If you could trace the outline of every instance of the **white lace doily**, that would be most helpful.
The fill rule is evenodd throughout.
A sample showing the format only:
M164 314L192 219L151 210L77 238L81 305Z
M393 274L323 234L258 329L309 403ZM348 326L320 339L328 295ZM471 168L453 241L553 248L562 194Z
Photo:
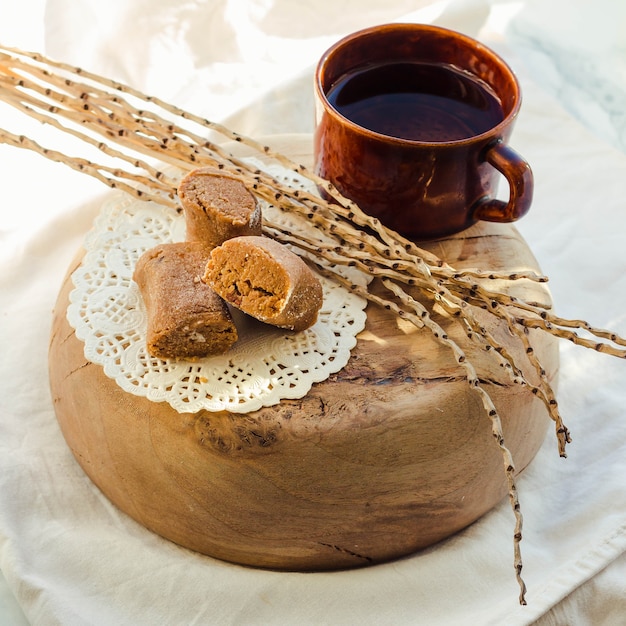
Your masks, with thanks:
M234 311L240 339L226 354L195 361L160 360L150 356L145 347L147 315L138 287L132 279L135 263L144 251L160 243L185 240L184 216L152 202L139 201L124 193L111 196L103 207L84 243L86 253L79 268L72 275L74 287L70 295L67 317L78 338L84 342L85 358L102 366L106 375L115 380L124 391L156 401L166 401L178 412L217 411L248 412L278 403L282 399L303 397L315 382L322 381L345 365L356 342L356 335L364 328L366 302L334 282L321 277L324 301L317 323L305 332L294 333L263 324ZM292 229L312 229L305 219L285 213L265 203L263 213ZM274 165L270 170L272 175L311 189L311 182ZM359 272L346 271L351 281L365 284L366 278Z

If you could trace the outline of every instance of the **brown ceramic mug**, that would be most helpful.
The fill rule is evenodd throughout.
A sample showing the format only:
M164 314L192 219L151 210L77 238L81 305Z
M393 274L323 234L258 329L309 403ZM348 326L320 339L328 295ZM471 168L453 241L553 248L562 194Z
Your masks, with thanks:
M533 179L529 164L507 145L521 102L519 83L509 66L495 53L477 41L457 32L429 25L413 24L389 24L361 30L340 40L322 56L315 73L316 122L314 153L316 173L333 183L343 195L355 201L364 212L380 219L386 226L414 240L434 239L459 232L480 220L511 223L526 214L532 201ZM495 197L501 174L510 186L508 202Z

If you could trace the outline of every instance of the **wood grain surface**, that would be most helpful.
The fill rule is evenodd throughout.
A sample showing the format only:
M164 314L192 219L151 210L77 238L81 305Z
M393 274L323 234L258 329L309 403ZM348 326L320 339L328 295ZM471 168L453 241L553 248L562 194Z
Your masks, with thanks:
M65 318L72 272L82 255L80 251L60 291L54 317L50 348L50 380L58 422L75 458L96 486L119 508L147 528L180 545L220 559L253 566L301 571L359 567L405 555L449 537L493 508L507 493L501 454L491 434L491 424L476 394L472 393L450 351L435 341L428 331L416 329L376 305L367 306L368 320L346 367L325 381L314 385L305 397L243 415L224 412L178 413L166 403L156 403L125 393L98 366L84 359L83 347ZM440 314L435 319L465 349L502 416L505 440L520 471L533 459L551 423L541 402L524 388L514 384L490 354L471 346L457 323ZM425 246L457 267L475 267L511 271L538 267L531 251L514 226L482 223L459 235ZM554 385L558 370L558 344L554 338L531 330L532 344ZM310 137L273 137L272 147L310 164ZM523 349L502 324L485 319L485 324L523 365L526 361ZM549 304L551 298L545 286L521 280L510 287L512 293Z

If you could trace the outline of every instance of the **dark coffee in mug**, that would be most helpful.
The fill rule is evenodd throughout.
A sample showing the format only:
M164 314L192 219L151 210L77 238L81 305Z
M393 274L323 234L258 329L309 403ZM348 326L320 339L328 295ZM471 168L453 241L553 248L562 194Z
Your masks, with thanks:
M488 84L469 73L445 63L407 62L389 62L366 66L348 73L339 79L327 93L327 100L340 114L362 127L387 136L416 141L439 142L450 142L469 138L486 132L502 121L504 116L500 101Z
M395 23L371 27L343 37L323 54L315 71L315 131L313 139L315 173L332 183L340 194L354 202L360 210L406 237L419 241L444 237L457 233L480 221L513 222L527 213L532 201L533 179L529 164L509 146L509 140L521 103L520 87L513 71L498 55L478 41L458 32L431 25L412 23ZM508 200L499 199L497 189L501 178L508 185Z

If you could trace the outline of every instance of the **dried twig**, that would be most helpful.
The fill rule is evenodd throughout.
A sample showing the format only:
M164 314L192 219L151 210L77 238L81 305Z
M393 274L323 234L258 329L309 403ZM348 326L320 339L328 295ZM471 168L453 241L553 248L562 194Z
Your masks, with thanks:
M264 225L266 234L294 247L323 273L371 302L384 307L430 333L451 351L473 393L477 394L491 422L492 433L501 452L514 516L514 566L520 589L520 602L525 604L525 584L521 577L522 563L520 549L522 522L512 456L505 444L500 417L472 364L458 344L434 321L427 307L411 295L416 291L460 323L471 342L492 353L516 384L524 385L543 401L555 424L559 453L563 456L570 437L561 417L553 390L530 344L528 330L533 328L613 356L626 358L626 340L610 331L595 328L585 321L562 319L538 303L524 301L489 287L497 281L547 281L546 277L529 271L505 274L477 268L458 270L387 228L339 193L329 182L258 141L117 82L37 54L0 46L0 99L38 121L53 128L109 161L109 165L69 155L43 146L28 137L0 129L0 142L28 149L87 174L112 187L179 211L176 194L177 178L162 166L168 164L183 172L205 165L221 168L240 178L251 192L280 209L306 217L324 237L298 232L290 232L267 219ZM211 133L245 145L265 160L271 160L322 188L329 201L298 186L279 181L246 160L233 156L221 145L206 139ZM533 385L511 356L482 325L475 313L478 308L501 320L522 343L538 382ZM350 266L368 275L379 278L390 296L385 297L347 279L339 268Z

